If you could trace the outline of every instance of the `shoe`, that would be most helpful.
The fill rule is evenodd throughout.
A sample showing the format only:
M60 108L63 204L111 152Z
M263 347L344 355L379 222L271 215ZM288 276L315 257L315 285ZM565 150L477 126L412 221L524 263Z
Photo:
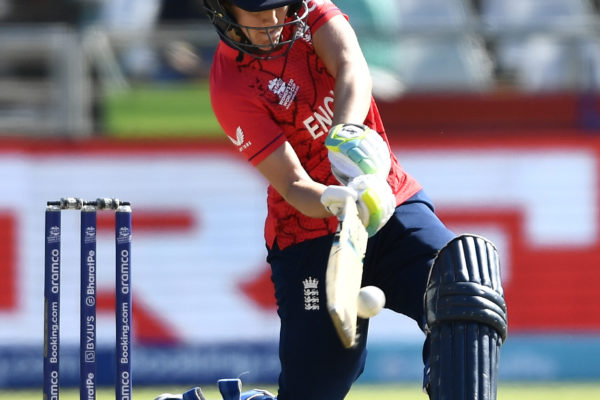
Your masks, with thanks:
M255 389L241 393L242 383L240 379L222 379L217 382L219 390L222 396L223 400L276 400L276 397L271 393L265 390ZM181 394L177 394L165 393L158 396L153 400L207 400L202 391L199 387L195 387Z
M181 394L177 394L165 393L160 395L155 398L155 400L207 400L202 391L199 387L195 387Z
M218 384L219 390L224 400L276 400L276 397L271 393L265 390L255 389L241 393L242 385L241 379L222 379L217 382Z

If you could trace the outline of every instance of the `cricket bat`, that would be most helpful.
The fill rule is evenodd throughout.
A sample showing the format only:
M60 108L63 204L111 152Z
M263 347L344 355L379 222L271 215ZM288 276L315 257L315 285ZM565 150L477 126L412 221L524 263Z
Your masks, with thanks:
M326 274L326 290L328 311L341 341L345 348L350 348L356 345L357 309L357 301L362 278L363 263L368 237L367 232L359 217L356 203L349 197L345 203L341 214L338 218L339 224L335 234L329 256Z

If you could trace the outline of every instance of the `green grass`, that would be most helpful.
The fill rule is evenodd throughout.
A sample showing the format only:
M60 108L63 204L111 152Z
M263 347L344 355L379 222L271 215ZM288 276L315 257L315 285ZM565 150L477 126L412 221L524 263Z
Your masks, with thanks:
M221 135L221 129L212 111L209 95L208 82L202 81L192 84L161 84L134 86L127 90L107 93L103 98L104 120L105 129L108 136L128 138L151 137L196 137L217 136Z
M600 383L502 383L498 392L498 400L577 400L600 399ZM422 393L419 384L403 384L399 385L355 385L346 400L427 400L427 396ZM180 387L136 387L133 391L133 400L152 400L156 395L166 392L177 393L184 389ZM41 400L41 389L35 390L0 391L0 400ZM221 398L216 389L216 385L202 387L209 400L220 400ZM97 400L107 400L114 399L114 390L110 388L103 388L98 391ZM65 400L78 400L78 393L76 389L61 390L60 399ZM256 385L245 385L246 390L252 388ZM272 391L276 391L274 387L262 387Z

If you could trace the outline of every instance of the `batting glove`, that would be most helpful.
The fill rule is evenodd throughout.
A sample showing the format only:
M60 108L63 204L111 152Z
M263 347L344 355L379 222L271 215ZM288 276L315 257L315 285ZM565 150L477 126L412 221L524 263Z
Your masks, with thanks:
M365 125L355 124L339 124L332 127L325 141L325 145L328 150L328 155L332 168L332 172L339 182L346 186L354 177L365 174L375 174L387 179L391 166L391 161L388 146L379 134Z
M345 186L331 185L324 190L321 196L320 200L327 210L333 214L339 216L344 206L346 198L350 197L354 201L356 202L358 198L358 193L353 189Z
M356 203L360 218L370 237L379 231L387 222L391 217L395 209L396 202L395 197L389 185L385 179L380 178L376 175L362 175L353 179L348 186L342 186L332 185L327 187L321 196L321 203L334 215L339 216L344 204L346 198L351 197Z
M370 237L379 231L387 222L393 214L396 206L396 200L391 188L386 180L376 175L360 175L349 182L348 187L355 190L358 196L357 203L360 218Z

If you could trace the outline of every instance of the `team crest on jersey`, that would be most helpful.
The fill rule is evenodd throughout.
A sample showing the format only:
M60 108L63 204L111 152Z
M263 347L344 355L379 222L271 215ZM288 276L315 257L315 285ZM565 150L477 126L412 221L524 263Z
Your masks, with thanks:
M305 310L309 311L318 310L320 309L319 304L319 295L318 286L319 280L315 278L309 277L303 281L304 293Z
M299 90L299 86L291 79L286 83L280 78L275 78L270 80L268 86L271 91L277 96L279 100L279 104L283 106L287 109L289 108L296 96Z

